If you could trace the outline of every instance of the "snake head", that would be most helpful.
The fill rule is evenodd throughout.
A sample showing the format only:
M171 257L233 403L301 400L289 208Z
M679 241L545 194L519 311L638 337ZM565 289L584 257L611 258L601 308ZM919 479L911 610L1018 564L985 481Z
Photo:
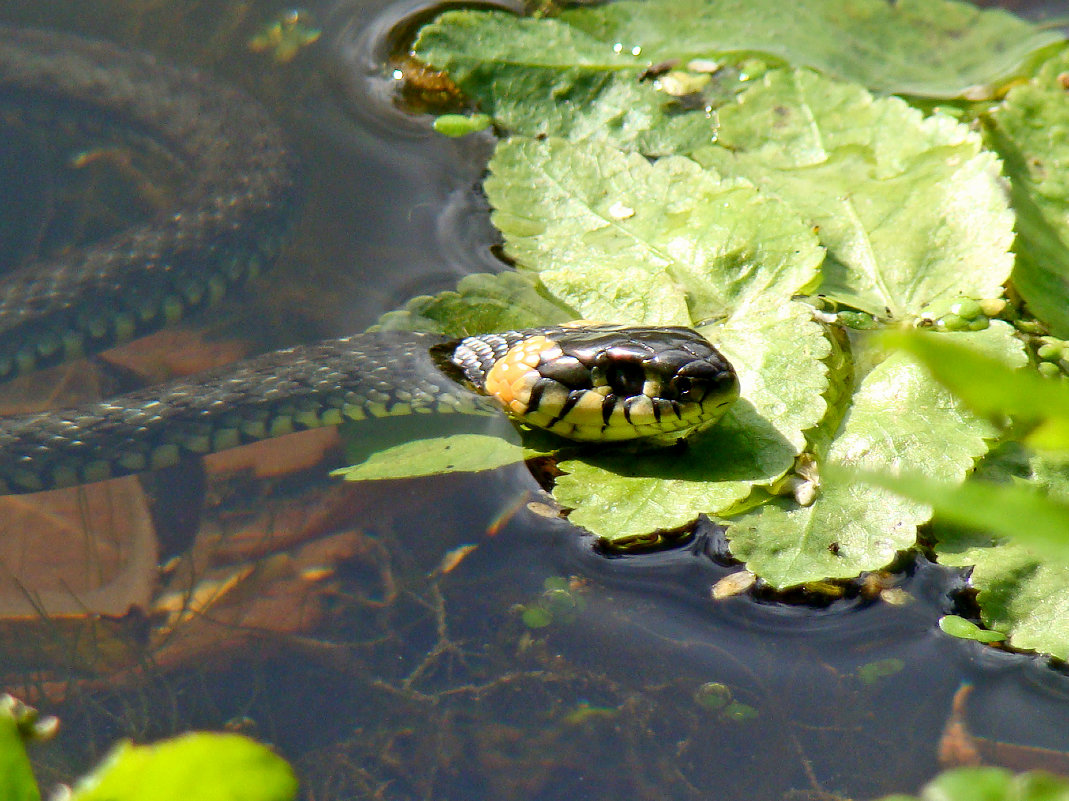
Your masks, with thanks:
M456 345L451 360L475 390L489 396L514 420L579 441L616 441L654 437L678 439L717 421L739 395L739 384L733 367L707 340L691 329L676 327L633 327L587 324L512 331L466 338Z

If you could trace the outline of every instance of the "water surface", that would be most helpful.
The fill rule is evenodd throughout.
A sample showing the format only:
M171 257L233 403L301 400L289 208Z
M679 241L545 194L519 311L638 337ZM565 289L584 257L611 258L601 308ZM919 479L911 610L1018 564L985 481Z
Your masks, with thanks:
M623 557L607 557L566 521L542 516L540 488L524 467L490 474L343 488L325 472L345 460L335 439L316 433L214 461L207 474L187 469L146 481L156 521L122 488L103 502L75 493L68 578L49 588L24 588L39 603L0 645L0 670L9 686L65 719L64 734L39 760L45 777L66 779L121 735L154 738L191 726L245 730L277 745L301 769L307 799L687 799L867 797L914 789L938 770L938 746L956 691L970 683L969 725L979 736L1042 748L1068 749L1069 683L1043 661L951 639L936 627L961 579L921 560L905 564L893 580L911 599L901 606L849 597L824 605L791 605L749 596L713 603L709 587L732 570L715 560L717 533L709 526L672 551ZM453 141L430 133L429 119L397 109L389 67L390 32L426 6L412 2L308 2L302 11L323 37L286 65L248 50L248 39L283 9L269 2L9 2L0 2L0 19L99 36L200 67L241 86L269 106L300 154L304 196L280 264L217 314L184 324L182 346L220 358L359 331L412 296L451 288L466 273L503 270L478 184L493 143L488 134ZM64 223L80 214L68 205L107 189L80 190L66 206L42 201L43 187L64 188L62 171L41 155L77 146L41 143L41 131L21 125L0 141L6 262L17 263L41 243L25 231L48 229L57 243L83 235ZM33 496L20 502L30 539L51 513ZM90 635L73 620L91 601L107 616ZM7 571L25 568L29 547L0 555ZM73 619L39 628L42 598L49 613ZM75 579L96 571L98 589L71 589ZM134 378L104 369L102 389ZM160 575L144 567L158 559L168 565ZM40 560L56 564L55 546Z

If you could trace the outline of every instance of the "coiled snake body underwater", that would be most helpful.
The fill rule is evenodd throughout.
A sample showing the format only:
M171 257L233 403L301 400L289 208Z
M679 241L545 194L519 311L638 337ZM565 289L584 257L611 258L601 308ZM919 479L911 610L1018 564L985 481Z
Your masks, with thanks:
M300 429L386 415L500 408L517 420L574 439L592 441L683 435L718 419L738 394L738 381L730 364L701 336L686 328L633 328L588 324L513 331L454 340L439 335L399 332L363 334L272 353L192 377L86 406L0 419L0 493L29 492L89 482L176 463L183 454L201 454ZM211 302L258 271L276 255L294 190L293 163L280 131L256 102L192 69L164 65L150 56L70 35L0 26L0 104L55 104L135 130L166 147L189 175L173 209L102 241L39 261L0 279L0 380L101 350L156 329Z

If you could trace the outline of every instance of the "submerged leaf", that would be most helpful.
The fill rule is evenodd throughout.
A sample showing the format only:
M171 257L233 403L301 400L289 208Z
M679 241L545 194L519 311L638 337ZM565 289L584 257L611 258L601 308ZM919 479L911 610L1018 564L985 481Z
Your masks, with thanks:
M1013 222L996 158L981 149L979 137L964 126L940 115L926 118L897 98L876 99L859 87L839 84L809 71L771 71L733 105L721 110L720 144L695 153L696 159L725 173L747 178L765 191L783 199L818 229L821 243L828 249L821 294L879 317L911 318L932 304L947 303L961 295L980 298L999 296L1012 268Z

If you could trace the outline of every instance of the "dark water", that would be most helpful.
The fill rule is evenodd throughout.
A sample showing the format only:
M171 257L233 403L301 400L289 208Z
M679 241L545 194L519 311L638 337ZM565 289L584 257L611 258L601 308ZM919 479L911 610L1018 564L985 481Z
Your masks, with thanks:
M0 642L0 670L7 684L65 719L64 734L37 758L45 778L66 779L121 735L155 738L188 727L235 727L273 743L300 768L308 799L685 799L866 797L915 789L938 770L937 748L956 690L970 682L969 726L985 738L1056 750L1068 748L1069 680L1039 660L950 639L935 627L959 579L923 562L907 565L896 579L913 600L902 606L847 598L822 608L742 598L713 603L708 588L729 571L710 557L715 531L666 553L608 559L568 523L538 515L539 487L524 468L474 479L452 477L343 489L324 472L344 459L328 444L326 463L280 476L255 477L247 469L173 473L148 483L158 518L158 552L176 560L149 584L152 593L184 574L186 616L172 627L117 606L91 649L46 629L23 628ZM247 89L272 109L301 156L305 197L280 264L220 316L185 324L184 330L257 350L358 331L410 297L451 288L464 273L505 269L492 255L493 235L477 185L493 142L484 135L454 141L430 133L427 119L398 111L386 61L390 32L425 6L415 2L308 2L302 8L323 37L288 65L249 51L245 43L282 8L267 2L0 2L0 19L102 36L204 68ZM4 251L13 262L36 243L25 231L48 228L57 239L79 237L58 223L68 217L27 190L52 183L36 135L21 130L0 140ZM134 513L93 511L81 495L82 530L95 559ZM199 604L190 588L211 578L220 604ZM443 568L443 557L474 545L454 569ZM550 624L533 628L523 609L539 611ZM708 699L728 694L736 705L714 710ZM282 452L264 451L253 459L268 464ZM84 598L68 592L74 611Z

